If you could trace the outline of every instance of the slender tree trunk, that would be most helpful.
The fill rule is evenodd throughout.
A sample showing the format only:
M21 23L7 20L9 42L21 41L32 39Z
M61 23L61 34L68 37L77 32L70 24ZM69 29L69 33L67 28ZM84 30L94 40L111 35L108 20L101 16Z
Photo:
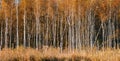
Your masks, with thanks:
M2 44L3 46L2 42L3 44L3 34L2 36L3 32L2 34L3 29L2 28L2 24L1 27L1 39L0 50L2 49Z
M38 17L36 15L36 48L38 51Z
M18 0L14 0L16 1L16 33L17 31L16 36L17 36L16 41L16 47L19 47L19 29L18 27L19 23L18 25L19 20L18 15L18 2L19 4Z
M24 9L24 18L23 16L24 20L24 47L26 47L26 6Z
M36 20L36 48L38 51L38 45L39 47L38 43L39 45L38 41L39 35L39 7L38 0L36 0L36 14L35 12Z
M8 48L8 35L7 37L8 33L8 19L9 18L5 17L5 25L6 23L5 32L5 48Z
M12 36L12 10L11 12L11 18L9 28L10 29L9 32L9 36L10 40L9 47L12 48L11 42Z
M62 53L63 45L63 25L62 24L63 20L63 16L60 21L60 48Z

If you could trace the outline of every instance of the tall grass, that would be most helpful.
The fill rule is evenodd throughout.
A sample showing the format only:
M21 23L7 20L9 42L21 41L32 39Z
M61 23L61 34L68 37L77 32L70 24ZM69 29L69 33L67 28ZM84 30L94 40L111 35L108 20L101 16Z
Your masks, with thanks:
M61 50L65 48L67 48L71 50L74 49L79 49L85 47L91 47L89 48L97 47L99 48L104 47L106 47L110 48L112 43L114 46L112 46L112 47L119 48L120 43L115 43L119 41L119 34L118 34L114 31L119 30L120 20L120 0L19 0L21 1L17 4L15 4L15 0L2 0L1 5L2 8L0 10L0 28L1 26L0 33L0 37L1 43L0 43L2 48L6 47L11 48L21 45L24 45L24 47L32 47L37 49L46 45L48 46L61 47ZM118 47L115 46L117 46L118 44Z
M98 50L100 51L93 49L95 50L82 50L78 52L78 51L69 52L65 51L61 53L59 48L55 48L57 49L51 47L47 48L48 47L45 47L39 51L36 50L31 48L27 48L19 47L20 48L12 49L4 49L1 51L0 52L0 61L120 61L120 50L106 49L105 51L103 50Z

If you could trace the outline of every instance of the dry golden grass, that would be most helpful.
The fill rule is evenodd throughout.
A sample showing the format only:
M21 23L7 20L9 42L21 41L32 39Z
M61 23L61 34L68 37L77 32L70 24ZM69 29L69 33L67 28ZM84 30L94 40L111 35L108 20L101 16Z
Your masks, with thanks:
M44 48L39 51L36 50L31 48L27 48L19 47L20 48L12 49L4 49L1 51L0 52L0 61L120 61L120 50L115 50L107 49L103 51L91 50L82 50L78 52L79 51L69 52L63 51L61 54L59 49L51 48L53 47L48 48Z

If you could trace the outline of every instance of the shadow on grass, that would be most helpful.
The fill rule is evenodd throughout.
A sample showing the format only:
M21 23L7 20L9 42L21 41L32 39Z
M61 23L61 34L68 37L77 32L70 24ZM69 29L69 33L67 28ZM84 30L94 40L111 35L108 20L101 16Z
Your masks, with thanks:
M46 58L42 58L41 61L93 61L89 58L85 57L78 57L66 58L60 58L54 57L50 58L44 57Z

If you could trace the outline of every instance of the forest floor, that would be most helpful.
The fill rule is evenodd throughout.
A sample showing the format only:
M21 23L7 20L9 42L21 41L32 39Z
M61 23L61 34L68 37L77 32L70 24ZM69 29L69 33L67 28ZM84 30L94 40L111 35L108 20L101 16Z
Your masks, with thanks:
M69 52L65 52L67 51L60 52L60 51L59 49L51 48L44 48L40 50L39 51L31 48L27 48L19 47L20 48L12 49L4 49L1 51L0 52L0 61L120 61L120 50L118 49L115 50L111 49L107 49L103 51L104 50L98 50L100 51L94 50L82 50L78 52L79 51Z

